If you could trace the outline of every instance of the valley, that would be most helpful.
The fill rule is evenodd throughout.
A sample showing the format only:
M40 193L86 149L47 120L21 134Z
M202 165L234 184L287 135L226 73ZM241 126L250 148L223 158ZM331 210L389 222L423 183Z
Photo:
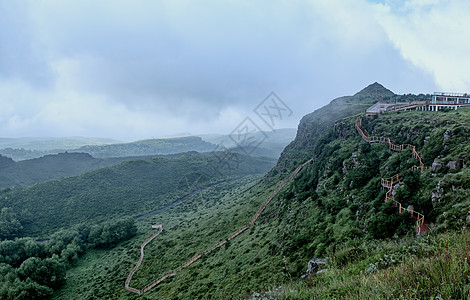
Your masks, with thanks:
M428 298L435 295L468 297L469 266L458 262L467 259L468 241L468 212L470 208L470 156L470 108L462 107L457 110L427 111L401 111L365 116L366 109L375 103L378 97L411 101L426 96L396 95L375 82L352 96L338 98L302 119L295 140L284 149L277 163L272 159L228 152L232 166L220 162L220 153L189 153L133 159L71 177L48 181L23 188L4 189L0 194L5 230L4 241L0 241L0 262L5 268L4 275L25 285L32 280L37 284L29 292L59 299L80 298L147 299L233 299L350 298L354 299L402 297L413 299ZM28 279L21 273L33 260L37 263L53 260L60 266L60 281L52 283ZM325 272L303 276L310 258L326 259ZM39 249L14 258L7 253L12 245ZM11 286L3 285L4 293L10 292ZM427 274L426 281L415 274Z

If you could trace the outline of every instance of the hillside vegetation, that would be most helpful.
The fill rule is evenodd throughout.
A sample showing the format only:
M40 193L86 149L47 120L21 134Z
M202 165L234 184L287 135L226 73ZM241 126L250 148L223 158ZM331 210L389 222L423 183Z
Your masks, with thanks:
M144 286L211 246L250 220L259 206L277 186L285 173L294 170L294 158L303 163L302 157L309 157L307 152L297 153L296 147L313 144L310 154L314 159L270 204L255 224L244 233L146 293L144 297L170 299L217 298L223 299L236 298L312 298L351 297L357 299L400 296L407 298L434 297L438 295L468 295L468 267L457 262L467 256L463 240L467 240L468 232L451 233L465 227L467 213L470 209L468 156L470 132L470 111L466 109L446 112L406 112L363 118L363 126L371 135L388 136L395 142L416 145L427 165L434 163L434 172L431 168L423 173L410 171L415 162L409 149L399 153L390 151L386 144L369 144L363 141L354 128L355 121L360 114L338 120L321 133L317 131L317 120L313 119L300 130L295 142L283 154L288 163L281 159L276 169L285 168L284 172L273 172L247 189L225 189L214 196L200 196L142 224L140 236L110 251L94 253L94 261L83 261L72 271L79 282L84 283L86 271L98 265L106 265L108 269L100 268L94 276L101 284L92 292L101 297L119 298L138 297L124 290L123 285L126 277L138 259L140 243L152 234L150 224L163 224L164 232L146 247L146 257L133 280L135 287ZM385 192L380 185L381 178L390 176L402 172L404 179L397 189L396 199L421 211L432 230L428 236L417 239L415 235L416 222L407 213L399 214L397 208L390 203L384 203ZM327 267L331 272L309 277L306 282L299 279L304 272L311 257L328 257ZM60 296L83 293L85 299L92 291L68 285ZM441 287L435 283L443 277L448 278ZM392 286L398 277L400 281L399 289ZM458 282L457 287L450 289L450 282ZM385 289L380 293L376 293L378 286ZM385 278L379 285L375 278ZM114 279L119 274L121 281ZM426 268L428 262L434 265ZM427 276L415 276L420 273Z
M138 141L130 143L125 143L97 146L84 146L77 149L75 151L88 153L97 158L108 157L142 156L150 155L171 154L182 153L191 151L204 152L214 151L215 145L204 141L199 137L189 137L158 139L153 139Z
M206 154L190 153L173 157L158 157L124 162L117 165L93 171L77 176L38 184L25 189L7 189L0 193L0 206L11 208L19 218L22 224L22 229L18 234L22 236L43 235L59 229L86 222L104 221L108 218L119 216L137 216L162 207L202 186L236 176L264 173L272 167L274 162L268 159L254 158L248 156L231 153L229 159L221 160L222 153Z
M416 99L414 95L398 96L376 83L353 96L340 98L302 119L296 139L285 149L275 168L264 177L254 176L230 180L209 168L212 162L220 162L221 154L189 154L172 158L158 158L127 162L72 178L37 185L27 189L4 191L0 196L3 207L0 215L7 232L39 236L66 227L53 235L47 249L42 259L55 257L67 265L67 280L58 284L27 278L20 271L24 258L2 262L11 282L38 284L33 290L38 291L45 286L55 290L54 298L167 299L277 299L347 298L356 299L391 298L408 299L469 297L470 271L468 259L468 229L470 205L470 109L434 112L401 112L369 117L364 116L365 109L379 98ZM312 159L272 200L255 223L240 235L140 296L124 290L124 282L140 257L140 245L154 233L151 225L162 224L163 232L145 247L145 259L133 278L132 287L144 287L222 240L249 222L261 205L293 170ZM384 202L386 190L381 187L381 180L401 172L403 180L394 188L396 200L424 214L430 232L425 236L416 238L416 221L406 211L400 215L392 203ZM354 123L362 116L362 128L371 135L389 137L394 143L415 145L428 169L422 171L411 171L416 162L410 149L399 152L392 152L386 143L366 143L357 132ZM239 168L231 169L231 178L267 170L270 162L230 153ZM326 258L328 271L301 279L311 257ZM121 219L126 216L136 216L160 208L184 195L195 191L184 202L139 220ZM122 234L112 234L111 218ZM59 209L63 215L54 215L54 221L47 218ZM39 212L28 217L28 211ZM95 222L84 227L83 222ZM29 248L37 244L28 241ZM49 296L51 290L42 290Z
M24 160L16 162L9 158L0 155L0 188L24 187L50 180L73 176L93 170L113 165L123 161L135 159L131 157L121 158L104 158L97 159L86 153L60 153L48 155L38 158Z
M66 151L70 152L87 153L96 158L123 157L132 157L162 155L182 153L191 151L204 152L213 151L216 147L214 144L204 141L199 137L188 136L190 137L158 139L151 139L125 143L112 142L105 140L99 145L99 140L90 139L90 144L83 144L88 139L78 140L73 140L67 143L67 139L48 140L24 143L26 148L10 146L0 150L0 155L6 156L18 161L23 160L37 158L47 155L61 153ZM14 145L24 145L11 139L3 139L6 146L9 141Z

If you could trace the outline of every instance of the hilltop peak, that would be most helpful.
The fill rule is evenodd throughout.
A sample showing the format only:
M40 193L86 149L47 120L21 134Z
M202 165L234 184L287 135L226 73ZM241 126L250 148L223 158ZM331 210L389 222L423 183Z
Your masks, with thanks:
M384 96L391 96L395 95L393 92L386 88L384 86L377 82L373 82L375 83L371 84L354 95L365 95Z

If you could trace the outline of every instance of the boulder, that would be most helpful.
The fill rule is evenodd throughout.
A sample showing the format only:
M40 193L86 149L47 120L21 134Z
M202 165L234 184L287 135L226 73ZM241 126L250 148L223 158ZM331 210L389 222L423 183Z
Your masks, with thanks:
M307 277L311 275L311 274L315 274L319 272L319 265L322 264L326 264L326 259L313 258L309 260L306 272L307 273L301 276L302 279Z
M450 169L453 170L457 170L462 168L463 166L463 162L460 160L456 160L458 161L449 161L446 166Z
M447 144L447 143L449 139L453 134L454 133L450 130L446 130L443 136L443 145Z
M432 170L433 172L437 172L442 169L443 165L441 163L440 164L436 158L432 164Z

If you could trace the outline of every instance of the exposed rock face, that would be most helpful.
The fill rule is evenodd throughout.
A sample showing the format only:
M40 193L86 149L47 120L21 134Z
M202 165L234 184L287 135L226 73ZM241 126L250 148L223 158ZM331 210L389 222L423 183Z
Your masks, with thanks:
M439 181L436 187L436 191L431 193L431 201L434 208L435 206L435 202L439 202L442 200L444 192L444 189L440 187L441 182Z
M432 170L433 172L437 172L441 170L443 166L441 163L440 164L436 158L432 164Z
M449 139L453 134L454 133L450 130L446 130L443 136L443 145L447 144L447 143Z
M414 207L411 205L410 204L407 208L407 211L410 213L414 211Z
M326 264L326 259L313 258L309 260L306 274L302 275L301 278L305 278L311 275L312 274L321 273L321 271L319 271L319 265L324 264Z
M346 174L351 170L356 167L360 164L357 158L359 153L353 152L350 159L343 161L343 166L342 170L343 174Z
M453 170L457 170L462 168L463 166L463 161L459 160L455 161L449 161L446 166L450 169Z

